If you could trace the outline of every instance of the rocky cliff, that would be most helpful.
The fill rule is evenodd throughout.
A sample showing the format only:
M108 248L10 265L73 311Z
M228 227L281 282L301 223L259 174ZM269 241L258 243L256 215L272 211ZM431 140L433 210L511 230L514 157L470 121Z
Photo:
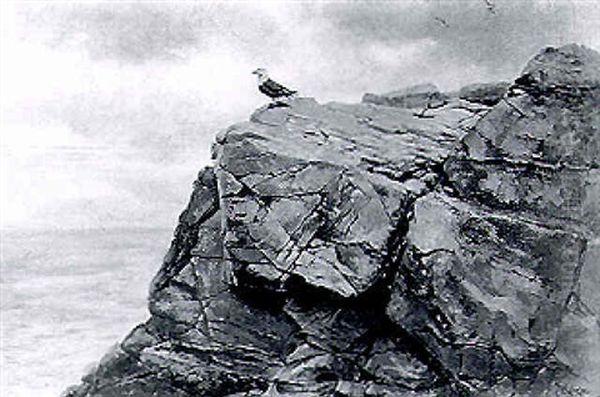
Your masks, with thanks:
M253 114L249 122L237 124L220 133L213 148L214 166L201 171L163 264L152 283L149 301L150 319L133 330L68 396L491 396L585 396L600 392L600 325L598 319L600 268L600 169L600 55L583 47L571 45L559 48L548 48L532 59L514 83L464 87L458 94L423 94L424 89L367 96L362 104L320 104L309 98L294 99L287 107L264 107Z

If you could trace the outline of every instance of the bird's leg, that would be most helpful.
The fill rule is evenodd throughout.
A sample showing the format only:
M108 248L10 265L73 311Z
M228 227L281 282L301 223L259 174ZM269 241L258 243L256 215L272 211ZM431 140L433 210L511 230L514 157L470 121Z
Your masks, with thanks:
M273 98L270 108L279 107L289 107L289 104L288 104L284 101L282 97L278 97L280 98Z

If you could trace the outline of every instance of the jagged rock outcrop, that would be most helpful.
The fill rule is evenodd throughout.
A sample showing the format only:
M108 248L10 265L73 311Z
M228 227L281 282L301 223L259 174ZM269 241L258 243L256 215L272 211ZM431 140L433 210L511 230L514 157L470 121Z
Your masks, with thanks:
M72 396L496 396L591 395L599 366L600 328L597 309L600 294L588 280L599 280L599 194L600 56L591 50L573 45L544 51L536 56L492 108L489 101L454 98L437 107L427 107L427 117L405 108L373 105L320 104L306 97L256 111L249 122L237 124L219 134L213 150L215 165L200 172L189 205L181 215L170 250L150 287L150 319L135 330L67 395Z
M535 385L545 391L564 369L582 366L566 353L561 345L563 318L590 310L581 300L579 282L587 245L598 236L597 196L591 190L598 182L600 107L600 56L576 45L558 49L549 48L533 59L511 89L512 93L486 114L462 140L462 149L445 162L443 187L416 200L407 238L407 245L388 309L390 317L422 341L457 381L465 381L474 391L505 382L527 390ZM590 332L590 339L597 330L586 329L583 320L581 332Z

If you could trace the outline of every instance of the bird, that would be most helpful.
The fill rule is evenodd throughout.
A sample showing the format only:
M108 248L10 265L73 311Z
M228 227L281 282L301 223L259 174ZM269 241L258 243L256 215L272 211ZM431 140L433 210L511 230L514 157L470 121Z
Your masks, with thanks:
M269 78L267 70L263 68L258 68L251 73L257 75L258 81L258 90L265 95L271 98L272 100L277 101L283 98L288 98L294 96L298 91L291 90Z
M496 5L490 0L483 0L486 6L486 7L490 13L495 14L496 14Z
M447 28L450 27L450 26L446 20L440 17L437 17L437 16L433 19L440 23L443 27Z

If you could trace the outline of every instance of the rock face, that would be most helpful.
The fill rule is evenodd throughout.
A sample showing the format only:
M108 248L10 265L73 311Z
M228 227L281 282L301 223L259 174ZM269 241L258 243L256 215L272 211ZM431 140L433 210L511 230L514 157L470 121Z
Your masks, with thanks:
M556 49L550 48L537 55L498 101L454 99L432 108L426 119L407 109L373 105L319 104L312 99L298 98L288 106L259 109L248 122L235 125L219 134L214 149L215 165L200 172L188 206L182 214L170 249L150 288L150 319L135 330L66 396L533 396L592 395L600 390L600 329L597 307L600 295L594 282L600 280L599 197L600 55L583 47L572 45Z

